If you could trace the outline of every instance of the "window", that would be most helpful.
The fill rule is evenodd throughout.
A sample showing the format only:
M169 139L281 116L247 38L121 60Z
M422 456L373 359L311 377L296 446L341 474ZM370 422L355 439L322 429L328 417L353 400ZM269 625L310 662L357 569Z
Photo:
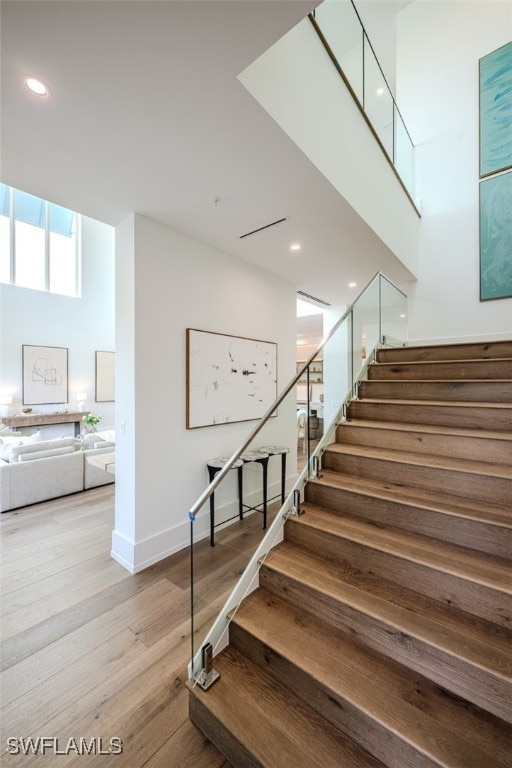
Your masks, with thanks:
M79 238L80 216L72 211L22 191L0 184L0 282L76 297L80 295L80 257Z

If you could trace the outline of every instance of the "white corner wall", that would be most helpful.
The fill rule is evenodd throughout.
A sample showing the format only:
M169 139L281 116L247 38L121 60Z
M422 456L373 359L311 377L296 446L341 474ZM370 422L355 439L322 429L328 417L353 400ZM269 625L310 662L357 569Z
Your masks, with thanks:
M13 394L12 414L20 411L22 406L22 344L68 347L68 373L69 395L68 410L77 410L76 391L84 391L88 394L87 409L102 416L101 428L114 428L114 403L95 403L95 350L115 350L114 297L114 228L86 217L82 217L82 298L73 298L47 292L0 284L0 390ZM73 425L59 425L54 427L44 427L45 437L51 437L56 434L73 433ZM43 413L55 413L56 405L41 405L36 408Z
M478 63L480 58L512 39L512 5L507 2L458 2L443 0L443 2L414 2L397 16L397 100L416 144L416 175L422 215L419 238L417 282L409 286L409 339L419 342L488 340L509 337L512 331L512 298L483 302L479 300L479 121Z
M416 274L419 219L383 153L329 57L309 20L305 19L240 74L239 80L386 245L414 278Z
M134 573L189 544L188 511L208 483L206 460L231 455L255 425L255 421L187 431L185 423L186 393L186 327L271 341L278 343L278 382L281 389L295 373L295 350L296 296L294 286L241 261L138 215L133 215L116 228L117 348L116 414L119 437L116 443L116 520L112 543L112 556ZM290 402L261 438L258 445L293 441L289 461L290 474L294 472L296 444L296 402ZM219 511L235 497L235 472L216 496L216 506ZM202 536L207 530L207 509L198 516L197 533ZM275 486L279 468L277 459L272 460L270 483ZM249 471L243 470L248 495L253 489Z

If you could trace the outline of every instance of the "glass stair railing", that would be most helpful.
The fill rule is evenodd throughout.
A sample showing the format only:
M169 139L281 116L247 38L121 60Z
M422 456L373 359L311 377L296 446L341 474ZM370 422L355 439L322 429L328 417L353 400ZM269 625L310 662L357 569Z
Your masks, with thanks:
M259 568L269 550L282 540L284 524L289 515L299 514L302 490L309 477L316 476L324 447L333 441L337 424L344 420L347 402L354 396L357 384L374 358L374 350L383 345L404 344L407 337L407 297L383 275L378 273L339 320L314 353L285 388L263 418L254 427L243 444L229 457L208 463L211 481L189 512L190 526L191 602L191 660L188 673L194 682L206 688L216 679L211 658L227 644L230 617L247 594L257 587ZM215 562L217 575L221 566L223 576L213 583L209 578L209 564ZM323 401L315 395L320 369L323 376Z
M414 145L405 124L354 4L351 0L324 0L309 17L326 50L356 102L375 137L392 166L409 199L419 215L414 199Z

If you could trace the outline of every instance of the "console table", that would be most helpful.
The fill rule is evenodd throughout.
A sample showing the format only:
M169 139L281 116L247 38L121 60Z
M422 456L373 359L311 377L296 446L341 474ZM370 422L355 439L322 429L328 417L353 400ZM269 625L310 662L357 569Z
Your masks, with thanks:
M75 412L53 414L36 414L30 413L25 415L21 415L9 417L2 417L1 420L6 426L12 427L26 427L50 425L58 424L73 423L75 436L80 435L80 425L83 417L88 415L89 411Z

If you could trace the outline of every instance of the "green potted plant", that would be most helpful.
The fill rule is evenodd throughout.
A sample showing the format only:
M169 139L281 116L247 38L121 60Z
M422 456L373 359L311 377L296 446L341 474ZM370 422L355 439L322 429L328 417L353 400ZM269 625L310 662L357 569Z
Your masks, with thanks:
M83 416L82 421L84 425L84 432L95 432L97 426L101 420L101 416L97 416L91 413Z

